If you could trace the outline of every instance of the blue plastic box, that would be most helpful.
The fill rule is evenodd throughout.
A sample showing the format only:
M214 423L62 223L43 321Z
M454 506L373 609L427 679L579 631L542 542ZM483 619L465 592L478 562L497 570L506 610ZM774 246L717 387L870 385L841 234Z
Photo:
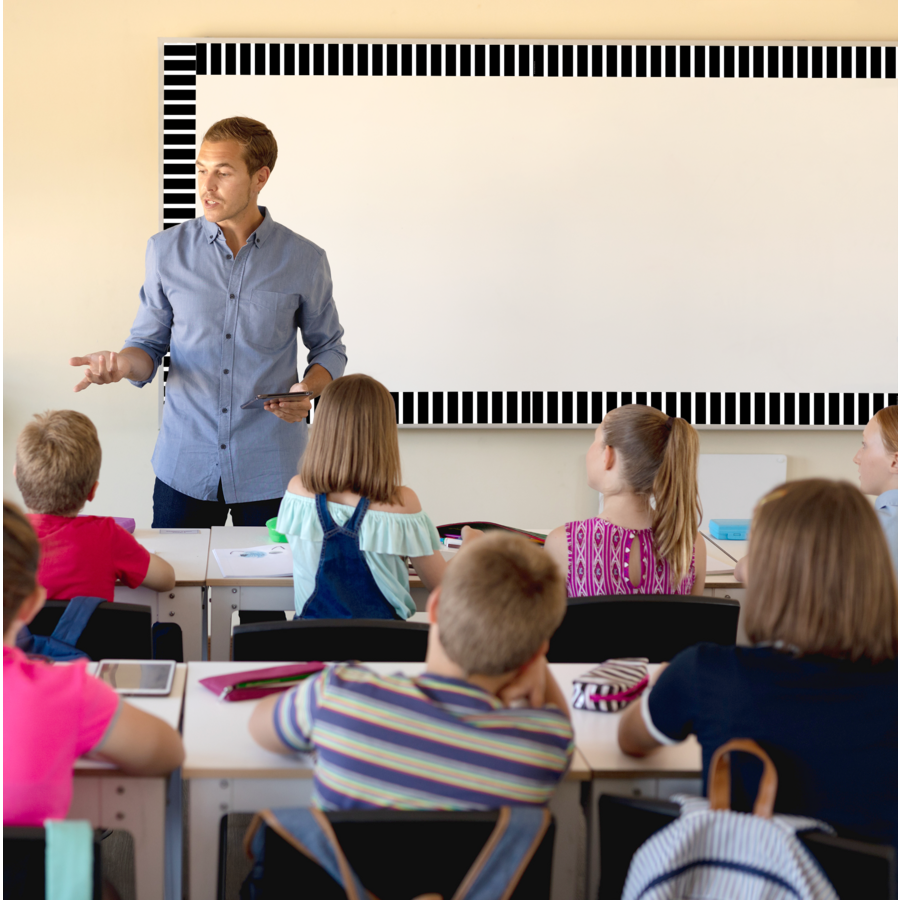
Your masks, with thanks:
M750 519L712 519L709 524L710 535L714 538L722 540L746 540L749 531Z

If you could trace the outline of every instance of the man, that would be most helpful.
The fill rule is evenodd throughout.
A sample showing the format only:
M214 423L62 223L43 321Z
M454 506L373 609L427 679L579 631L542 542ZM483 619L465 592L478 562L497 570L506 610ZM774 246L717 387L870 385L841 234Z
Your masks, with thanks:
M219 120L206 133L197 159L198 185L204 216L156 234L148 242L145 277L138 313L125 347L120 352L102 351L69 360L71 365L88 367L74 391L127 379L140 388L151 382L166 352L171 357L162 425L152 459L155 474L153 527L206 527L225 524L229 508L235 525L261 525L276 514L287 483L295 473L307 439L305 420L313 398L345 370L346 356L325 252L278 223L256 202L274 167L278 149L273 135L261 122L241 117ZM265 410L239 408L257 394L287 392L311 392L299 399L265 403ZM309 350L303 381L297 379L296 328Z

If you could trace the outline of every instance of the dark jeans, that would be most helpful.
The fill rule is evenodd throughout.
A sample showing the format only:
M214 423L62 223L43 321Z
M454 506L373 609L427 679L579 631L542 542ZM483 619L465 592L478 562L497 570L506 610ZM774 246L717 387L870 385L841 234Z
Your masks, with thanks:
M282 498L250 502L229 504L225 502L220 481L217 501L197 500L174 489L156 478L153 496L153 528L206 528L225 525L230 508L233 524L237 526L264 526L268 520L277 516Z

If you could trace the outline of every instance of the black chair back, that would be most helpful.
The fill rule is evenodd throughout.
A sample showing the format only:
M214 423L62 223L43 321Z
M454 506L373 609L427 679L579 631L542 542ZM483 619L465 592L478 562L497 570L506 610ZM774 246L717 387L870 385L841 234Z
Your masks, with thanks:
M3 826L3 900L45 900L46 881L45 870L45 857L46 841L44 827L21 827ZM93 900L100 900L102 879L100 844L101 831L94 830Z
M404 900L434 891L445 898L451 898L496 826L498 811L476 812L413 812L390 810L366 810L326 813L345 855L367 890L381 900ZM302 885L302 896L325 900L345 900L346 894L326 872L303 855L271 829L266 828L265 839L264 896L297 896L298 886ZM550 889L555 824L552 820L542 841L511 896L511 900L548 900ZM220 835L220 864L219 897L235 896L234 886L226 881L223 851L228 817L223 817Z
M233 633L233 659L243 661L285 661L292 662L357 660L363 662L425 662L429 624L375 619L298 619L293 621L269 622L236 626Z
M620 900L631 859L639 847L656 832L676 819L680 809L677 804L665 801L601 795L599 799L600 881L598 900ZM892 847L874 844L812 832L797 835L800 840L817 860L842 900L897 900L896 850Z
M77 649L82 650L94 661L106 658L123 659L153 659L151 628L152 620L150 607L122 602L103 602L95 610L76 644ZM68 601L47 601L29 626L32 633L38 635L51 635L67 607Z
M669 661L680 651L699 642L710 642L725 645L735 644L740 606L737 600L687 595L622 595L569 599L565 618L551 639L547 657L550 662L570 663L595 662L624 657L647 657L652 663Z

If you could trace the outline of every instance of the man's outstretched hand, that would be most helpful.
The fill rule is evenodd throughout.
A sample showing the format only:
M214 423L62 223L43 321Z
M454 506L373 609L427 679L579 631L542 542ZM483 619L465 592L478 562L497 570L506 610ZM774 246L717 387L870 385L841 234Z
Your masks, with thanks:
M312 396L306 396L291 400L278 400L268 401L264 404L264 408L285 421L294 423L305 420L312 405ZM290 388L290 392L306 391L310 389L305 382L296 383Z
M84 377L74 388L75 392L82 391L92 384L108 384L117 382L130 374L130 367L127 363L127 359L120 361L118 352L112 351L99 351L86 356L72 357L68 363L72 366L86 366Z

